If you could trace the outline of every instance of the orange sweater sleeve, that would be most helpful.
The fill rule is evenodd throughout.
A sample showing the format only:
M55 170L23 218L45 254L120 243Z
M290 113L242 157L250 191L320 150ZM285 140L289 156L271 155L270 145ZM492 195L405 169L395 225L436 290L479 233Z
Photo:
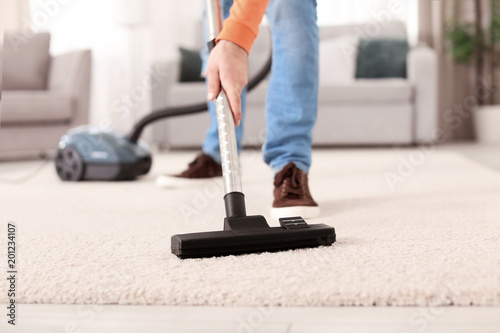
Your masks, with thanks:
M229 17L224 21L223 28L218 37L217 41L222 39L231 41L240 46L249 53L252 46L258 34L259 29L258 28L268 6L269 0L234 0L233 4L231 8Z

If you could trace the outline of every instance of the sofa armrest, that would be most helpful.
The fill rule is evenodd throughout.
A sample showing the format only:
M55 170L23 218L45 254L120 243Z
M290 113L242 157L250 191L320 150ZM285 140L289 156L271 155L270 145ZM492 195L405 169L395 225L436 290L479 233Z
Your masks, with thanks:
M154 62L151 69L154 88L151 92L152 106L153 110L165 107L169 105L168 100L168 93L171 86L179 82L180 72L180 59L177 57L174 57Z
M89 115L90 84L91 72L91 50L81 50L72 52L57 56L52 56L48 82L48 90L66 93L72 96L76 100L75 115L71 122L71 126L76 126L82 124L88 123Z
M438 124L438 60L436 51L427 46L423 45L419 45L409 51L407 64L408 79L414 89L414 101L415 123L414 134L416 142L432 142L435 138L436 131Z

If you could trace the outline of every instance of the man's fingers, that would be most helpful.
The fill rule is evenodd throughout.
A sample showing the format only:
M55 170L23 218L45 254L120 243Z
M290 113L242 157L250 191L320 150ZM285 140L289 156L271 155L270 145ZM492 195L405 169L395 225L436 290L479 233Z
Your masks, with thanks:
M232 91L226 91L226 94L233 114L235 125L235 126L239 126L241 121L242 114L241 109L241 94L234 90L230 90Z
M242 117L241 106L241 93L246 83L248 76L248 54L244 49L230 41L221 40L210 53L207 70L207 100L214 100L219 93L222 85L227 95L228 101L232 111L235 124L237 126L239 125Z
M207 86L208 84L208 90L207 99L211 101L215 99L218 96L220 88L220 81L219 74L217 70L210 70L208 71L207 72L207 77L208 81Z

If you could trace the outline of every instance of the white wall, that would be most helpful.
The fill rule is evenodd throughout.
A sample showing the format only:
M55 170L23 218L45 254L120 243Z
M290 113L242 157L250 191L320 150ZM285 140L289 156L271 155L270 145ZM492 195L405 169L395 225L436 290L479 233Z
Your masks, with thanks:
M177 56L179 46L191 48L198 48L201 43L203 43L202 30L203 26L202 19L204 5L204 0L184 0L178 1L152 0L153 7L152 14L152 53L154 59L163 59L167 57Z
M407 23L407 29L409 36L409 40L412 45L416 44L418 36L418 0L318 0L318 25L343 24L373 22L389 20L399 20ZM398 11L389 10L393 8L398 8Z

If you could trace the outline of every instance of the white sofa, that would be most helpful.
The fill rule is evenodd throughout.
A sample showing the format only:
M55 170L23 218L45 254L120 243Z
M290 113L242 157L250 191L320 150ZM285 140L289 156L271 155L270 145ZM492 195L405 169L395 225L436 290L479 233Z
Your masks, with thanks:
M89 111L91 60L91 50L78 50L61 55L53 56L49 54L50 37L49 33L40 33L18 46L11 41L16 39L15 35L7 35L4 43L3 86L1 105L0 134L0 159L4 158L45 155L54 151L57 147L60 137L69 129L88 122Z
M419 142L431 142L437 125L437 73L437 57L434 50L422 45L410 49L407 60L407 79L355 79L356 47L361 32L366 31L364 25L349 25L345 26L320 26L320 78L318 120L314 129L313 144L317 146L350 145L407 145ZM200 146L209 123L208 112L174 118L162 121L154 125L153 140L162 148L192 148ZM179 59L175 58L153 64L171 73L170 80L163 81L161 86L152 91L152 102L153 108L178 105L184 105L203 101L206 95L204 83L178 83L179 71ZM265 139L265 125L264 116L267 82L263 83L248 95L245 127L244 144L254 146L262 144ZM269 52L270 38L268 29L263 27L254 46L249 60L251 73L255 73L265 61ZM392 22L383 27L375 37L390 37L403 38L407 36L405 25L400 22Z

